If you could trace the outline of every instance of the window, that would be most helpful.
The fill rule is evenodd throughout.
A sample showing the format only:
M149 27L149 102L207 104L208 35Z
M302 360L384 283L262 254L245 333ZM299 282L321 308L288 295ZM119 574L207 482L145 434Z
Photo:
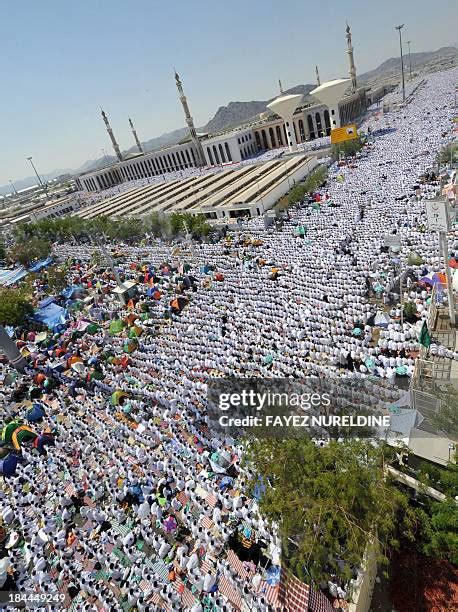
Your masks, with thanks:
M272 148L276 148L276 143L273 129L271 126L269 129L269 134L271 142Z
M225 156L223 150L222 144L220 143L218 147L219 149L220 157L222 161L222 163L225 163L226 161Z
M256 144L259 151L262 148L260 136L259 132L255 132L255 136Z
M315 117L316 124L317 128L318 137L324 136L323 135L322 124L321 120L321 116L319 112L316 112Z
M305 141L305 133L303 121L302 119L299 119L298 123L299 127L300 140L301 142Z
M280 126L277 125L276 127L276 131L277 141L280 147L284 145L282 137L281 130Z
M227 160L232 162L232 158L229 146L227 142L225 142L225 148L227 159Z
M213 165L214 165L213 157L211 151L210 147L207 147L207 153L209 160L210 164Z
M324 112L324 119L326 130L326 134L329 135L330 135L331 129L330 117L328 108Z
M213 152L217 166L218 165L220 164L220 161L217 150L214 144L213 146Z

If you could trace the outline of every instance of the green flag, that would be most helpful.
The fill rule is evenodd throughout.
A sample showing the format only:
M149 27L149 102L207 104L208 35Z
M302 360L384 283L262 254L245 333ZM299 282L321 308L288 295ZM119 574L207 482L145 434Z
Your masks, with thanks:
M424 320L423 325L420 334L419 339L419 343L423 346L427 348L429 348L429 347L431 343L431 336L430 336L426 322Z

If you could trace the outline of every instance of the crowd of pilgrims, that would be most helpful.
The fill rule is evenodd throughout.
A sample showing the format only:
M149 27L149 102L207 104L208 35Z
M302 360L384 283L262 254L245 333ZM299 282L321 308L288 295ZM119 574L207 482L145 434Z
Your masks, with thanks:
M419 348L418 330L426 316L432 288L417 281L426 274L443 270L437 254L437 236L425 230L425 200L437 191L435 177L420 181L451 134L455 70L428 76L407 107L368 117L361 129L374 135L351 163L332 166L320 196L291 210L280 226L265 229L263 219L244 221L213 242L192 241L173 245L151 238L138 245L110 245L122 280L138 280L138 294L122 307L112 290L117 285L110 268L95 262L92 245L54 244L54 258L69 265L67 284L76 288L73 301L58 300L68 308L68 321L47 334L33 324L14 331L19 346L27 351L27 373L18 375L4 360L0 365L0 400L3 421L23 419L32 405L44 414L31 427L53 435L53 444L38 450L25 442L14 474L3 478L0 494L0 589L64 594L66 607L78 610L243 610L273 610L277 591L267 578L270 569L281 564L281 545L274 525L268 524L259 511L257 496L248 496L247 485L256 476L243 461L244 445L207 427L206 392L208 379L220 376L363 378L370 374L393 386L400 367L408 378L412 373ZM398 270L382 239L394 231L401 236L400 265L406 267L409 255L415 251L423 261L409 265L403 301L416 303L417 321L401 323ZM337 581L319 585L339 601L347 595L348 586ZM382 329L374 327L374 315L382 308L388 321ZM35 281L36 301L43 297L44 274ZM450 258L458 249L458 235L449 233ZM457 354L442 347L441 355L456 360Z

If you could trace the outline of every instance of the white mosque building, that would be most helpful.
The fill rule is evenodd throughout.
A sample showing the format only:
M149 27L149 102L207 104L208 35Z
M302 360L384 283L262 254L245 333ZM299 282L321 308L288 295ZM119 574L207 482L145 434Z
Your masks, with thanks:
M143 150L132 122L129 120L136 144L139 152L124 159L105 113L102 109L102 116L118 162L106 167L83 173L74 179L79 190L93 192L101 191L125 182L159 176L192 168L199 168L229 165L254 157L267 150L286 147L293 142L299 144L330 134L334 121L330 119L329 109L322 103L311 104L299 103L288 122L276 114L274 102L261 114L258 120L242 127L217 134L197 134L179 75L175 72L175 79L189 132L189 138L177 144L159 150L146 153ZM347 24L346 36L350 70L349 91L340 101L338 105L340 124L345 125L356 121L366 110L366 88L358 88L357 83L350 29ZM317 85L321 85L317 68ZM280 97L284 95L281 89Z

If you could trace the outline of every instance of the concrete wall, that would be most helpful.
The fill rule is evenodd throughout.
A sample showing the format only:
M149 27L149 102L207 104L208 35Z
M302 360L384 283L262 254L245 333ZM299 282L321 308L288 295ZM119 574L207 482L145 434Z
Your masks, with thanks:
M352 595L351 602L349 602L348 612L369 612L377 573L377 551L375 542L371 541L367 546L362 565L360 574L354 584L354 589Z

